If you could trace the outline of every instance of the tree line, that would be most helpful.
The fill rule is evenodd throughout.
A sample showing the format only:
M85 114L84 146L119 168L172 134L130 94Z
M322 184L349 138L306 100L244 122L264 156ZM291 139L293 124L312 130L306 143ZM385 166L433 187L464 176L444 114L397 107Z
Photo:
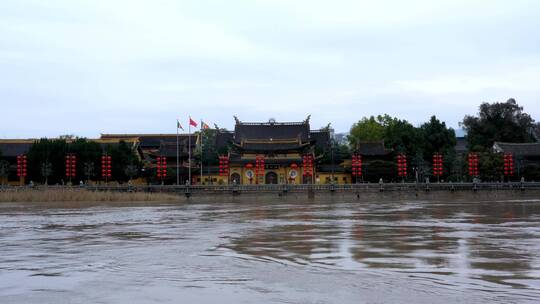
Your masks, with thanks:
M75 154L77 158L76 167L76 175L72 180L73 184L94 179L101 178L101 156L105 154L112 156L111 170L111 180L122 182L127 181L140 175L142 164L133 150L125 141L121 141L117 144L108 144L102 145L96 142L87 140L86 138L75 138L63 136L57 139L51 139L43 138L35 142L30 148L27 154L28 181L53 184L60 184L68 182L65 173L65 156L70 153Z
M384 141L385 148L393 150L394 155L401 153L405 154L409 162L409 169L410 175L418 174L421 179L431 176L431 168L433 153L441 153L444 158L444 179L459 181L465 179L467 175L467 153L460 155L456 154L456 135L454 130L434 116L428 121L418 126L414 126L409 121L386 115L365 117L352 125L348 138L348 144L335 147L342 158L350 158L349 154L357 150L362 143L377 141ZM503 161L498 153L494 153L492 149L494 142L524 143L535 142L535 129L539 130L539 126L530 115L524 112L513 98L505 102L485 103L480 104L478 115L466 115L459 125L466 131L467 152L478 152L480 157L479 162L480 178L484 180L499 180L502 174ZM375 180L381 177L387 179L396 179L395 159L379 160L366 164L366 169L373 173L365 178L369 180ZM530 165L525 168L521 168L521 175L531 179L540 179L540 169L534 165Z

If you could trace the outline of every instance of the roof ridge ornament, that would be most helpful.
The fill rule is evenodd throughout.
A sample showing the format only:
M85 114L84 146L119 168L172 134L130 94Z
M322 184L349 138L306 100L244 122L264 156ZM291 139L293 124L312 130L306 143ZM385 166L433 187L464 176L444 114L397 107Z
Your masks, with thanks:
M236 115L233 115L233 116L235 120L237 125L240 124L241 124L241 122Z
M311 115L310 113L304 121L304 124L309 124L311 116Z

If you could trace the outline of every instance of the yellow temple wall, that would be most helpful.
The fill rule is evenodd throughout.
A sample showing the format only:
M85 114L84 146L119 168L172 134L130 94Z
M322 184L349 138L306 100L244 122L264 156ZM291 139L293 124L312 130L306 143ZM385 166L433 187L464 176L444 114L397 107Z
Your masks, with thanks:
M333 175L335 184L350 184L352 180L351 178L351 174L343 173L334 173ZM317 173L316 176L316 184L330 184L332 181L332 173L328 173L324 172L326 173Z

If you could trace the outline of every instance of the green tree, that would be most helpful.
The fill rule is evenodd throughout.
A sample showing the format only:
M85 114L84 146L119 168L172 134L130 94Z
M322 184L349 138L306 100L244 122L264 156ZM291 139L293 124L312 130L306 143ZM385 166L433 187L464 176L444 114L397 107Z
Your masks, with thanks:
M64 179L65 165L65 156L67 152L67 143L65 139L51 139L43 138L33 143L27 154L28 179L35 181L44 181L53 183L59 183Z
M503 175L502 169L503 167L503 159L501 154L488 151L489 152L479 153L479 167L480 179L483 181L489 181L491 182L496 181L500 181Z
M84 166L83 171L86 178L86 180L87 184L89 180L93 177L94 177L95 171L95 166L94 162L90 161L86 161L84 164Z
M107 154L111 156L112 168L111 167L112 175L112 179L121 182L126 182L131 178L126 173L126 169L128 165L133 165L140 169L141 164L135 152L125 141L121 140L117 145L110 145L106 147Z
M404 153L410 156L413 156L422 149L422 138L419 130L407 121L396 118L386 114L383 116L378 116L377 120L384 126L383 137L386 147L395 151Z
M455 132L452 128L448 128L445 123L437 119L436 116L431 116L430 121L421 125L420 132L422 139L424 160L431 161L433 153L442 153L446 155L453 153L456 142Z
M51 167L51 172L47 179L50 183L59 183L66 179L65 174L65 156L69 153L75 154L77 158L76 173L74 181L84 178L86 174L85 169L86 162L99 163L102 152L102 148L98 143L90 141L84 138L76 138L72 136L62 136L61 138L55 139L51 139L43 138L33 143L28 152L28 174L29 180L41 180L43 176L41 168L42 164L49 163Z
M382 140L384 135L384 127L379 120L378 120L373 116L368 117L370 118L365 117L356 123L354 123L350 130L350 133L348 137L349 142L353 148L357 147L360 142L365 141L373 141Z
M77 138L70 140L67 145L67 149L66 153L74 153L77 157L77 161L76 176L73 181L85 180L86 178L87 182L89 178L93 177L95 168L92 169L91 175L87 170L87 164L90 162L94 168L94 163L95 164L100 162L100 158L102 154L102 147L97 142L89 141L85 138Z
M421 151L425 161L432 163L433 154L438 153L443 153L443 167L444 167L442 180L451 176L454 170L453 166L455 163L455 151L456 139L455 132L452 128L448 128L445 123L437 119L436 116L432 116L429 121L421 125L419 129L422 140L423 147Z
M481 151L490 149L495 141L510 142L530 142L534 140L531 131L534 126L534 121L529 114L523 112L523 107L519 106L514 99L510 99L506 102L486 103L482 103L479 108L479 112L477 116L466 115L460 125L467 131L467 141L471 150Z

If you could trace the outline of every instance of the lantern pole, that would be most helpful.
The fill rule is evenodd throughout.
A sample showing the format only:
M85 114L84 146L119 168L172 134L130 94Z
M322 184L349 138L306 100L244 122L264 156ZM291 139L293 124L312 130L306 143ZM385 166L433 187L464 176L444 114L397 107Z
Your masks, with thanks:
M177 119L176 137L176 184L178 187L179 183L179 168L180 170L179 163L179 122Z
M188 159L189 157L188 166L188 185L191 185L191 121L189 122L188 131Z

